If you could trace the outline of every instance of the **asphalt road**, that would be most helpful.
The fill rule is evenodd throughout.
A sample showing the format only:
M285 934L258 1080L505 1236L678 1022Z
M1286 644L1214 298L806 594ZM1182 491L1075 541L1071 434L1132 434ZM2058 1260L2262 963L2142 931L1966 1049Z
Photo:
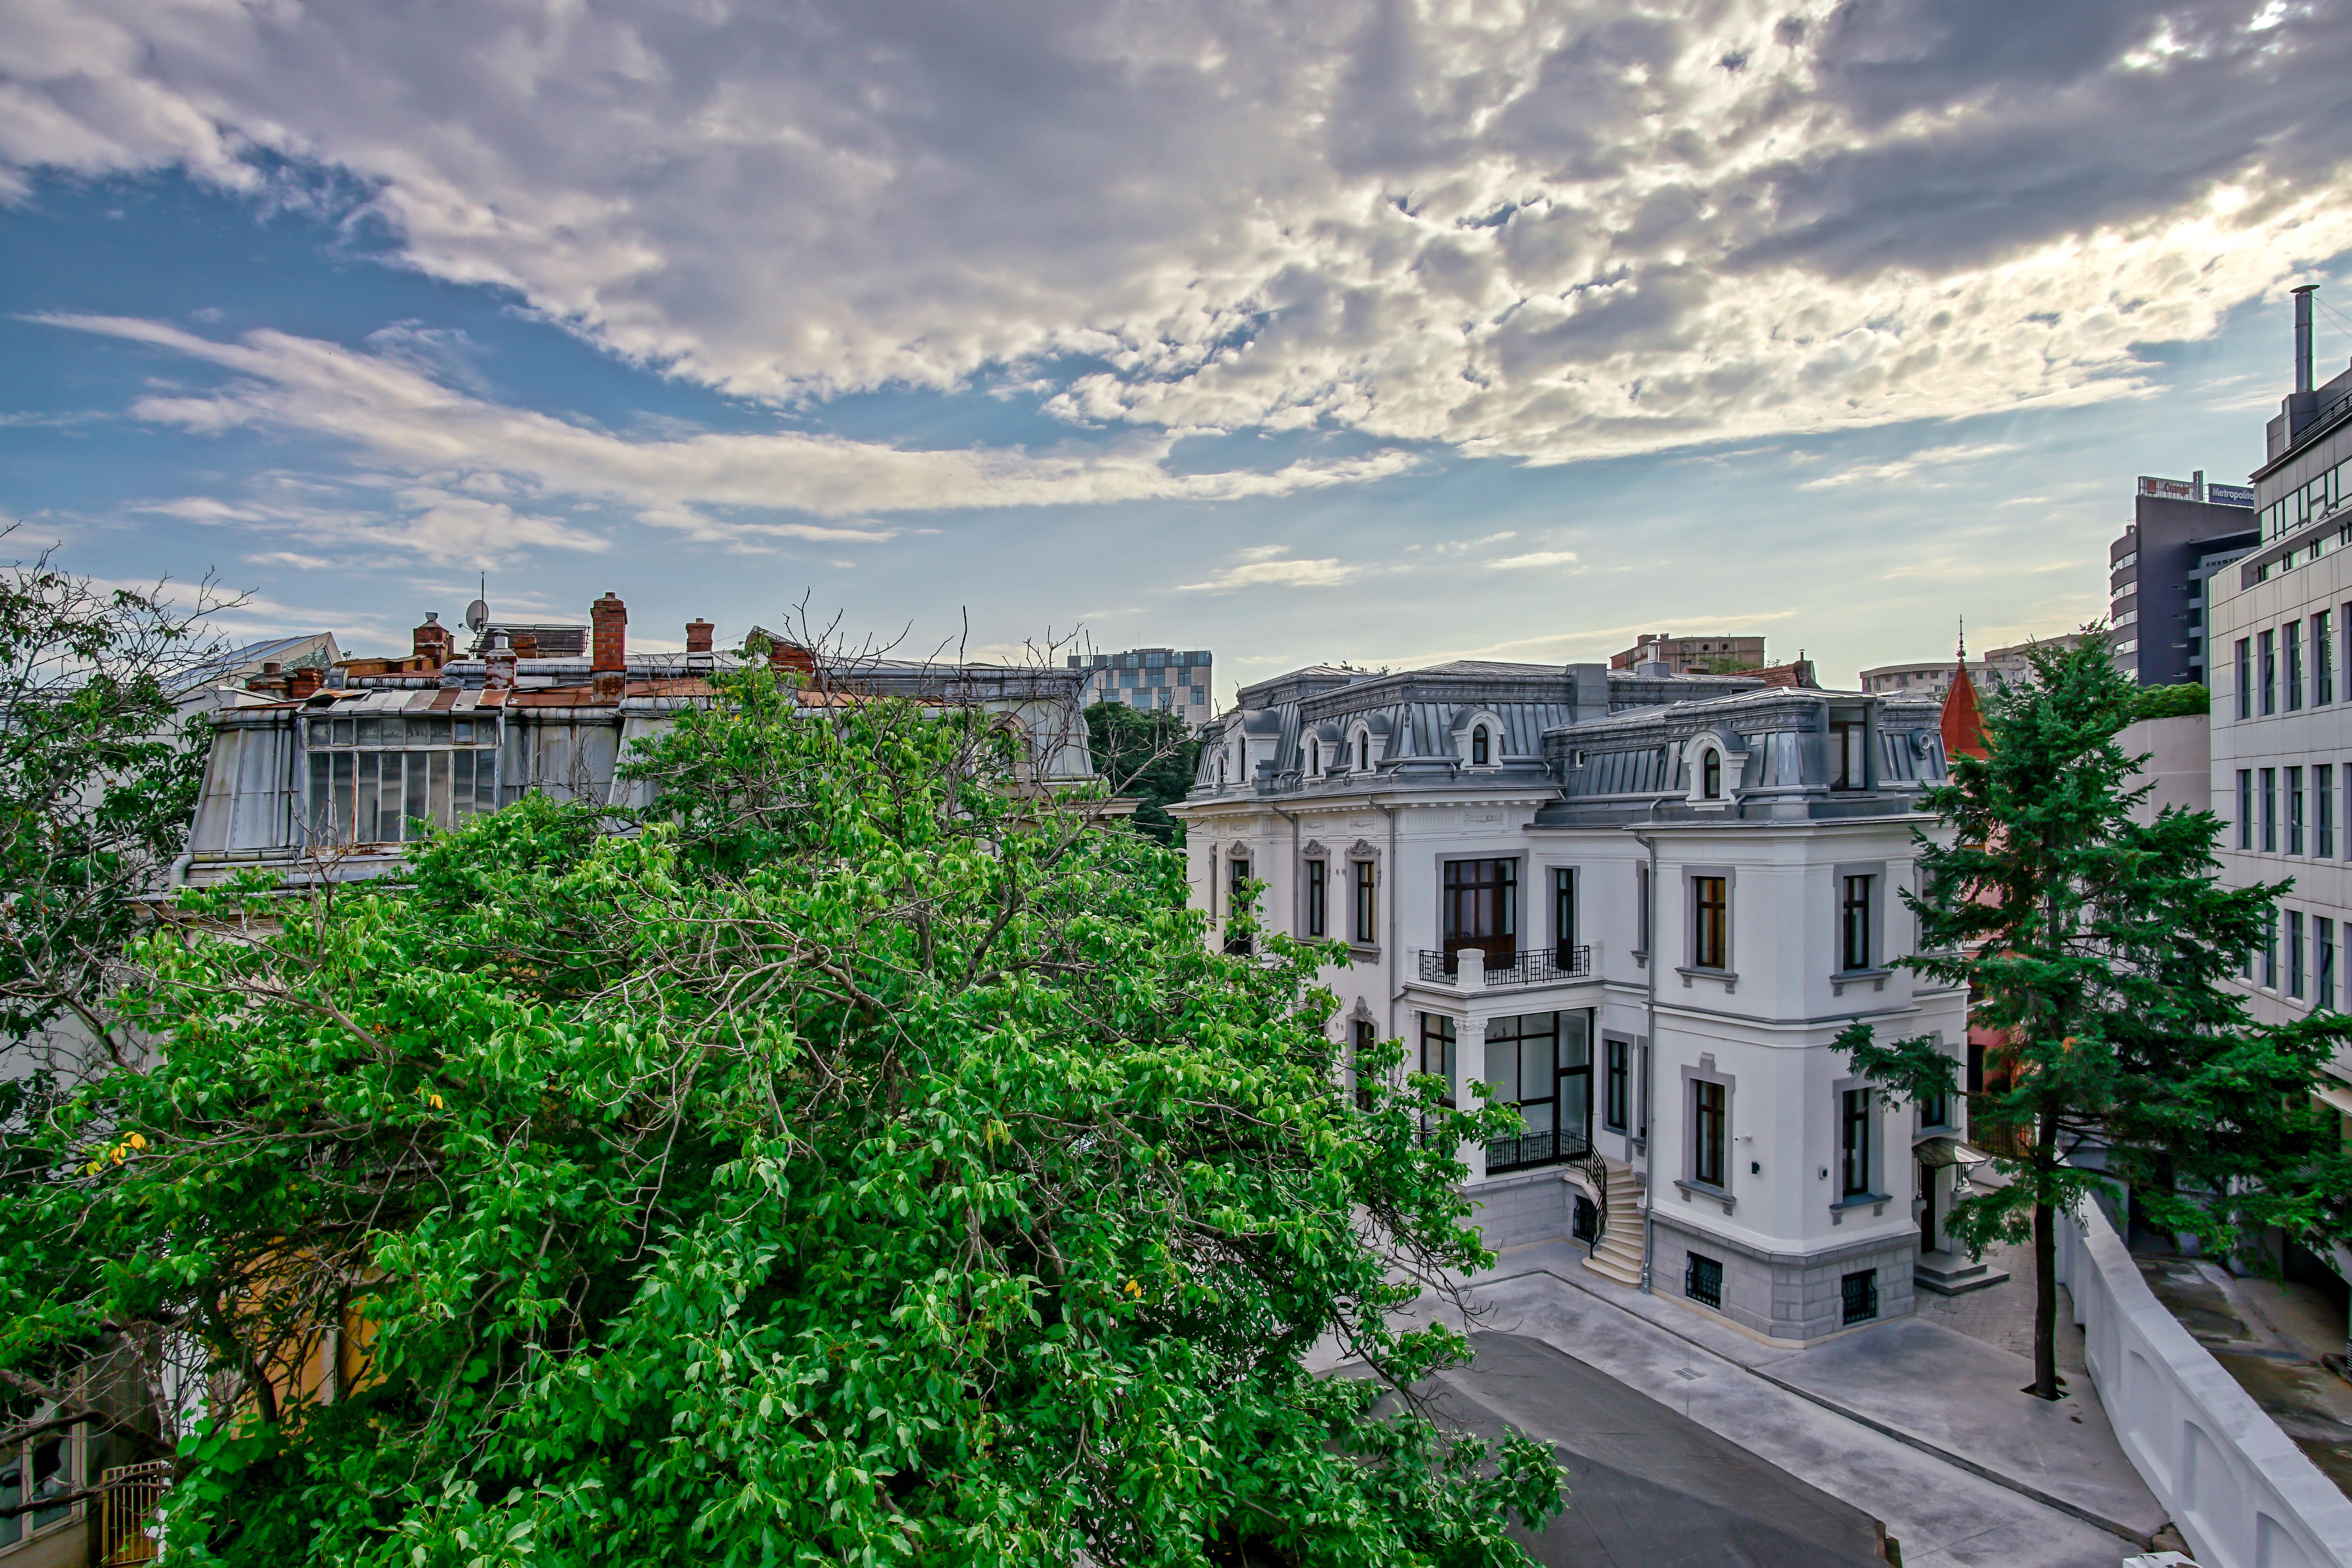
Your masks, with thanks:
M1780 1469L1689 1418L1540 1341L1496 1331L1472 1333L1475 1364L1442 1374L1437 1402L1444 1414L1483 1436L1496 1437L1512 1429L1551 1445L1568 1472L1571 1506L1538 1536L1521 1535L1532 1557L1554 1568L1884 1568L1878 1520Z

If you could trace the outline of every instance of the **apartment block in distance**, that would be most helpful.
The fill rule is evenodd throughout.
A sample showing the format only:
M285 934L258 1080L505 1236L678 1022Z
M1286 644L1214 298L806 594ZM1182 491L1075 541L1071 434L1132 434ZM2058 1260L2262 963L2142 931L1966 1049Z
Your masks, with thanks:
M1082 703L1116 702L1140 709L1174 712L1195 729L1208 721L1214 712L1212 652L1156 647L1106 654L1067 655L1068 668L1087 673Z
M2239 980L2257 1020L2271 1024L2352 1005L2345 975L2345 943L2352 935L2352 840L2346 816L2352 796L2352 369L2314 388L2309 289L2296 289L2294 390L2269 430L2267 459L2253 474L2259 545L2212 578L2210 627L2215 658L2210 719L2212 806L2227 822L2221 856L2222 879L2236 886L2292 879L2264 941L2245 960ZM2319 1098L2342 1116L2346 1135L2352 1138L2352 1051L2331 1061ZM2338 1273L2352 1279L2352 1256L2339 1247L2329 1262Z
M1611 657L1610 668L1629 671L1644 666L1662 665L1671 674L1725 674L1762 668L1765 663L1766 639L1760 636L1717 635L1678 637L1667 633L1640 635L1634 647Z
M1948 695L1954 682L1957 661L1951 658L1906 663L1882 665L1860 672L1861 689L1873 694L1922 697L1940 702ZM2080 642L2080 634L2068 633L1990 649L1968 666L1970 681L1979 693L1990 695L2030 678L2032 671L2027 652L2037 647L2063 650Z

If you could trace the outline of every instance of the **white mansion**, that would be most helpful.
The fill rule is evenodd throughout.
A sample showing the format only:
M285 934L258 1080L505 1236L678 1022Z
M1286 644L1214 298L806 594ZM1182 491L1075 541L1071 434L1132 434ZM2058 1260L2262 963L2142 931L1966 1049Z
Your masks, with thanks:
M1920 983L1892 962L1912 949L1915 921L1897 894L1913 881L1916 792L1946 773L1938 707L1934 702L1641 669L1463 662L1395 674L1311 667L1250 686L1208 730L1194 787L1184 804L1192 896L1222 924L1255 883L1266 927L1348 942L1351 963L1328 972L1348 1042L1402 1037L1409 1065L1446 1079L1458 1103L1476 1079L1521 1110L1526 1134L1465 1150L1469 1193L1490 1247L1571 1235L1595 1247L1588 1268L1688 1299L1760 1335L1799 1343L1912 1310L1915 1283L1959 1289L1994 1278L1942 1248L1937 1219L1951 1200L1964 1108L1893 1104L1857 1079L1830 1042L1856 1018L1890 1038L1934 1035L1958 1058L1967 1041L1965 994Z

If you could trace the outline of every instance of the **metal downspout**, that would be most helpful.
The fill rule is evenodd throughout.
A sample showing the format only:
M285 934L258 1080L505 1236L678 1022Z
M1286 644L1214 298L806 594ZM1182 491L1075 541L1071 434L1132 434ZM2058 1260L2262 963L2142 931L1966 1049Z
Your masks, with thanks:
M1387 951L1391 973L1387 1009L1387 1038L1397 1038L1397 1005L1402 996L1402 954L1398 948L1398 915L1395 890L1392 886L1386 900L1390 937ZM1368 793L1366 801L1387 818L1389 845L1386 868L1393 879L1397 873L1398 829L1394 810L1371 799Z
M1289 927L1289 934L1296 935L1299 933L1301 924L1300 896L1301 870L1298 819L1269 800L1268 806L1291 825L1292 858L1288 868L1288 879L1292 884L1292 917Z
M1640 1288L1643 1293L1653 1293L1654 1243L1654 1147L1660 1132L1654 1118L1654 1077L1658 1048L1657 1027L1657 973L1663 955L1655 943L1657 905L1661 899L1656 840L1638 832L1633 835L1648 854L1648 894L1643 942L1647 952L1644 1058L1642 1075L1642 1102L1643 1202L1643 1231Z

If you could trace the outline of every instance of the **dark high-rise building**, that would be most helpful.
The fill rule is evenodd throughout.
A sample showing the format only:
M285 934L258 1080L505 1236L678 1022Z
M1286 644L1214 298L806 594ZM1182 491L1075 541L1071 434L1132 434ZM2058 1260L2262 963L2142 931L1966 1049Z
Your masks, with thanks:
M2201 471L2187 481L2141 476L2136 486L2134 521L2110 548L2112 646L2116 661L2145 686L2209 681L2206 636L2207 584L2216 570L2252 550L2259 542L2252 489L2205 483Z

